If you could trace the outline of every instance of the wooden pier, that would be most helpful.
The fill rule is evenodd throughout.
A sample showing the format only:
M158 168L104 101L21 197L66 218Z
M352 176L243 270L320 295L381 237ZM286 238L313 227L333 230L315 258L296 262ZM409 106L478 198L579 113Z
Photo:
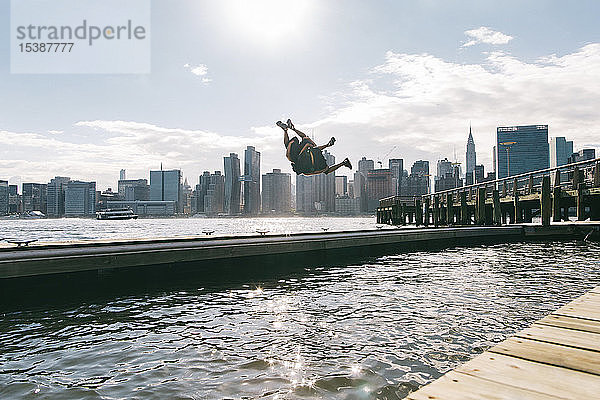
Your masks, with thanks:
M583 239L586 235L600 236L600 224L586 222L555 225L550 227L523 225L488 227L451 227L440 229L423 228L367 230L359 231L304 233L287 235L275 234L260 236L206 236L141 240L91 241L76 243L53 243L35 242L26 247L22 246L0 247L0 279L86 271L144 266L173 265L184 264L214 268L215 262L220 260L233 265L247 266L256 263L261 265L270 260L282 265L299 259L305 264L312 262L323 263L325 259L336 260L349 254L362 256L422 248L436 248L470 244L499 243L510 241Z
M531 223L534 217L539 217L542 225L547 226L552 222L569 221L569 210L573 210L578 221L589 219L593 221L600 221L600 158L523 174L443 191L418 197L393 196L381 199L377 212L377 222L382 224L401 225L414 224L418 226L434 226L497 225L523 223Z
M559 309L456 369L447 373L437 380L408 395L406 399L414 400L521 399L600 399L600 286Z

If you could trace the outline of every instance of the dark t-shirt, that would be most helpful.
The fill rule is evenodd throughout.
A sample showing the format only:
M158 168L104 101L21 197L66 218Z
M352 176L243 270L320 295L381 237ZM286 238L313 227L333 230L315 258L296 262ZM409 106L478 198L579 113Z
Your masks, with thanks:
M328 166L326 161L323 155L321 150L316 147L310 147L303 152L299 154L296 161L293 166L294 171L298 174L303 174L312 173L326 169Z

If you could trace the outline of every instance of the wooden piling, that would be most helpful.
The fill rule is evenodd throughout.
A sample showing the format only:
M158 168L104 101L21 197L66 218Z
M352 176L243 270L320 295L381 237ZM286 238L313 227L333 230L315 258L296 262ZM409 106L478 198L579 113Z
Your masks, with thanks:
M593 174L593 183L594 187L600 187L600 161L595 163Z
M416 198L415 201L415 220L416 226L420 226L423 225L423 213L421 201L420 199Z
M476 209L476 216L477 224L480 225L484 225L486 221L485 220L485 203L486 191L485 187L480 187L477 192Z
M493 221L494 225L500 225L502 224L501 215L501 207L499 191L495 189L492 193L492 195Z
M550 226L550 220L552 213L551 205L550 188L550 176L544 176L542 180L542 185L540 199L541 217L543 226Z
M440 222L440 211L439 198L436 194L434 197L433 215L434 223L435 228L436 227L438 227Z
M446 224L449 225L453 225L454 223L453 197L452 193L447 193L446 196Z
M573 172L572 183L572 189L577 191L579 183L581 183L581 176L580 171L578 167L575 167Z
M577 210L577 221L581 221L585 220L585 211L584 196L585 184L581 182L579 184L578 182L577 193L577 200L576 204Z
M552 199L553 221L554 222L560 222L561 218L561 197L562 195L560 186L555 186L553 189Z
M465 191L461 191L463 192L460 192L460 210L461 224L466 225L470 222L470 217L468 209L467 200L467 194Z
M514 210L514 214L513 223L521 223L522 221L522 211L521 206L519 202L519 198L518 185L517 179L514 179L513 184L513 190Z
M430 199L429 197L425 197L424 203L424 224L426 227L429 226L430 222Z
M534 191L534 181L533 174L530 174L528 180L528 194L532 194Z

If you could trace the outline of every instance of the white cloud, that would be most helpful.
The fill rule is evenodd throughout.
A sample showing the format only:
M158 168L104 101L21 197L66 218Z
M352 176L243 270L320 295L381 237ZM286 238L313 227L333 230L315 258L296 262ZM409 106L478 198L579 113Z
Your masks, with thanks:
M200 64L195 66L188 63L184 64L184 68L188 70L193 74L197 76L203 77L201 82L207 83L213 80L205 76L208 74L208 67L204 64Z
M468 30L463 33L471 39L469 41L462 45L462 47L467 47L482 43L497 45L507 44L507 43L514 38L499 31L495 31L487 27L482 26L476 29Z
M53 134L61 134L65 132L62 130L49 130L46 132Z
M389 157L404 158L408 169L416 159L430 160L433 168L437 159L447 157L453 159L456 150L457 159L463 162L469 123L472 121L479 163L485 164L487 171L491 170L492 147L495 140L496 127L504 125L549 124L549 136L564 136L575 141L575 148L590 147L600 148L600 115L596 111L600 105L600 44L590 44L572 53L561 56L551 55L530 63L501 52L490 53L482 64L462 64L446 61L429 54L407 54L388 52L384 63L373 68L369 76L362 80L349 83L347 92L339 95L332 111L324 118L311 124L317 131L338 137L334 153L340 160L348 154L355 160L363 155L375 159L386 154L394 145L398 146Z

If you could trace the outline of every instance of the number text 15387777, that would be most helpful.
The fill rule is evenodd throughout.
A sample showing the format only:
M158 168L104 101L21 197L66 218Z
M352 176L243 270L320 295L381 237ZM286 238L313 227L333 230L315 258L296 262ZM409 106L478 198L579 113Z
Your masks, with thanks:
M19 43L18 45L20 52L33 53L60 53L71 52L74 44L73 42L33 42L31 43Z

